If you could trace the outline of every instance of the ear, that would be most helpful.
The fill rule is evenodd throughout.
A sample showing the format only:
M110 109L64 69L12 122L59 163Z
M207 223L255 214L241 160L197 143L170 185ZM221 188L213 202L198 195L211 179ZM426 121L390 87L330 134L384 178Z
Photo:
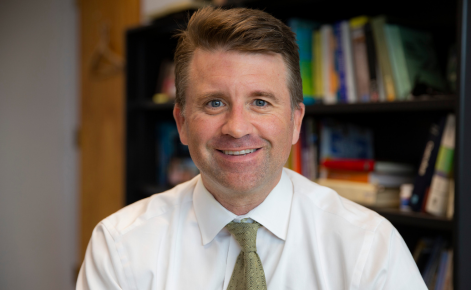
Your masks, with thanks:
M188 138L187 133L186 124L186 120L183 114L183 110L179 105L175 104L173 112L173 115L176 122L181 142L185 145L188 145L187 138Z
M293 116L294 121L293 134L292 139L292 143L293 145L297 143L299 139L302 121L305 113L305 106L303 103L299 103L299 108L295 108Z

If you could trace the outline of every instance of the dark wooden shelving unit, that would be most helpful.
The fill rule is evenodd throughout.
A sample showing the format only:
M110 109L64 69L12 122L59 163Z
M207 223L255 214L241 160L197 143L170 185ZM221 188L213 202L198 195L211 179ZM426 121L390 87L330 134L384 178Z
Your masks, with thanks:
M375 211L387 219L392 223L396 225L410 226L430 229L434 230L447 231L452 232L454 224L453 220L448 219L434 216L424 213L411 212L401 211L395 208L380 208L368 207Z
M450 112L457 114L457 139L455 155L455 215L453 221L421 213L402 212L397 209L371 208L391 222L399 231L411 250L420 235L442 235L453 243L454 255L454 289L462 290L470 289L471 275L466 274L471 267L471 195L471 84L471 45L467 43L471 40L470 0L411 0L359 1L337 0L332 1L316 0L230 0L228 5L263 9L284 21L291 17L303 17L319 22L333 22L361 15L373 15L384 14L396 18L401 18L418 27L428 29L434 34L441 65L444 70L449 45L456 42L459 49L459 89L455 95L429 97L406 101L344 104L314 104L306 107L306 115L316 118L332 118L355 122L362 126L370 125L375 135L375 155L380 160L394 160L416 164L420 162L431 121ZM127 31L126 52L126 95L126 203L131 203L169 188L156 183L156 126L164 121L173 120L172 112L173 104L156 104L152 102L161 61L173 58L176 41L172 36L176 29L183 27L187 12L157 20L149 25L135 28Z
M378 102L343 104L315 104L306 106L306 114L327 115L338 114L367 113L390 112L413 112L436 111L454 111L456 108L457 100L457 96L447 96L445 97L433 97L422 99L406 101ZM167 103L157 104L150 101L141 103L131 104L128 106L128 110L133 110L152 111L156 112L173 110L174 103Z

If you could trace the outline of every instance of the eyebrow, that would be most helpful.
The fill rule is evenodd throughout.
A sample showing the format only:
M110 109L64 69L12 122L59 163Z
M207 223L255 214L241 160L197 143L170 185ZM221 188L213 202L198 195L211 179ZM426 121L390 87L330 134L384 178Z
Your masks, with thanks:
M278 98L272 93L264 91L254 91L250 93L251 98L252 97L265 97L274 100L278 100ZM225 94L220 92L214 92L210 93L202 94L195 97L198 99L206 99L217 98L221 98L225 96Z
M220 92L211 92L213 93L208 93L197 95L196 98L197 100L206 99L216 98L220 98L224 97L224 94Z
M278 100L278 98L272 93L264 91L255 91L250 94L253 97L257 97L261 96L266 97L273 100Z

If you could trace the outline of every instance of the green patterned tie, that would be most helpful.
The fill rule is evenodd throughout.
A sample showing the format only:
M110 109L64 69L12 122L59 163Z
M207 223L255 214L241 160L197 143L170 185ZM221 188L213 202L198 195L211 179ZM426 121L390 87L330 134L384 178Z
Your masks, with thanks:
M267 290L265 275L261 261L256 251L256 239L258 228L262 226L258 222L250 223L241 223L231 222L226 227L237 241L242 249L238 257L227 290Z

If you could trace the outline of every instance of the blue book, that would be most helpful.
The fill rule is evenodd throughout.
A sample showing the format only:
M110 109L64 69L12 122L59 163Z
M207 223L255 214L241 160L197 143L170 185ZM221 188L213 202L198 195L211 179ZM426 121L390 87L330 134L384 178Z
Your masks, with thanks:
M345 56L344 52L345 48L343 46L342 35L341 22L335 23L333 28L334 30L334 34L336 42L335 57L335 68L339 77L339 88L337 94L337 101L341 103L347 103L348 101L347 90L347 86Z
M322 121L320 143L321 141L320 156L322 160L329 158L330 159L342 158L353 159L374 159L373 142L373 135L372 130L354 125L353 124L343 123L330 119L326 119Z
M298 45L299 49L300 63L300 69L301 73L304 102L307 105L313 104L315 101L314 95L313 70L313 46L312 48L313 40L313 32L319 25L314 22L306 20L296 18L292 18L288 20L288 24L292 30L296 35L296 41Z
M447 268L448 261L449 257L449 252L445 250L441 253L441 255L440 262L438 270L438 272L435 285L435 290L443 290L445 285L445 279Z

